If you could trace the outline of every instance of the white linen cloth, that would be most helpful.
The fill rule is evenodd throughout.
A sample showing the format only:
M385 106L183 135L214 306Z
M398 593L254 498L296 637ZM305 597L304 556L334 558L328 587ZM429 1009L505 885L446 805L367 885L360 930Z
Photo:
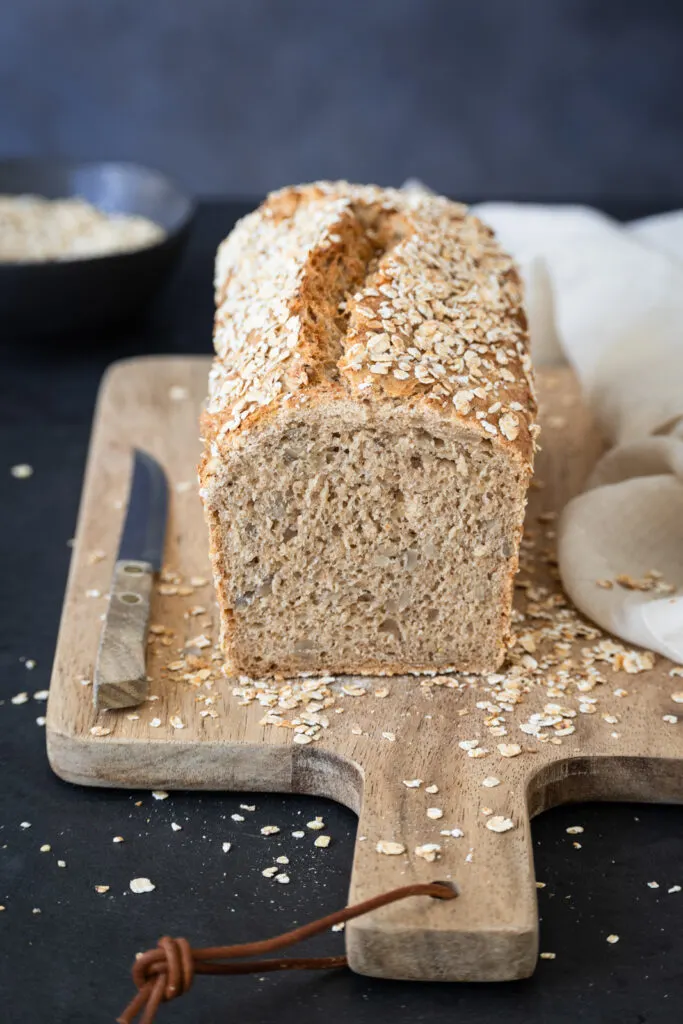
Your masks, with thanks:
M584 492L569 503L560 519L558 533L560 574L567 593L586 616L624 640L655 650L679 663L683 661L683 211L649 218L623 226L591 208L491 203L473 208L496 232L503 246L519 260L526 281L532 355L536 366L569 360L611 449L599 462Z

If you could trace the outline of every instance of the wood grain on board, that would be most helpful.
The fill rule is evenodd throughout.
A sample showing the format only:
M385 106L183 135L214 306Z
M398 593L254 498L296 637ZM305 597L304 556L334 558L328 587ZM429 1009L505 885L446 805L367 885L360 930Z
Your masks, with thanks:
M683 684L668 675L671 666L659 658L654 669L634 676L602 664L608 679L589 696L599 696L599 713L576 715L576 731L557 742L536 743L516 728L549 699L539 685L506 717L507 741L527 744L522 756L504 758L487 734L476 702L488 696L472 684L451 688L408 677L363 681L367 696L345 696L338 681L329 685L338 698L320 738L306 745L294 744L292 729L259 724L265 709L256 703L241 707L228 680L216 682L212 689L214 717L199 715L198 690L164 668L164 650L152 645L148 661L149 697L133 720L129 711L94 712L91 685L102 620L106 599L86 596L89 591L108 592L126 503L134 446L149 451L163 464L172 488L165 560L184 579L209 576L206 533L196 487L195 469L200 451L197 422L210 360L202 357L151 357L115 364L104 380L97 411L47 711L48 754L54 771L69 782L96 786L269 791L315 794L341 801L360 815L349 899L353 903L407 882L449 879L458 886L459 898L449 902L414 898L348 923L345 934L351 968L370 975L421 980L504 980L528 976L536 964L538 925L529 818L554 804L579 800L683 801L683 726L662 721L678 710L670 695ZM580 487L600 451L600 441L568 369L540 373L541 404L546 424L527 521L533 533L544 512L558 510ZM165 652L167 661L197 628L187 609L199 601L212 614L213 594L208 583L185 597L153 592L151 620L172 628L176 646ZM514 822L512 830L497 834L486 827L483 807ZM471 759L458 741L479 736L489 754ZM392 857L376 852L377 841L401 842L406 852ZM539 568L539 581L556 590L551 556ZM433 863L415 854L416 847L433 842L442 849ZM494 789L481 786L487 775L502 780ZM421 787L408 789L401 780L423 779ZM444 812L439 820L427 816L429 806ZM463 837L441 835L441 830L458 828ZM372 695L377 688L391 691L383 700ZM564 701L577 708L576 693ZM184 727L172 728L173 715Z

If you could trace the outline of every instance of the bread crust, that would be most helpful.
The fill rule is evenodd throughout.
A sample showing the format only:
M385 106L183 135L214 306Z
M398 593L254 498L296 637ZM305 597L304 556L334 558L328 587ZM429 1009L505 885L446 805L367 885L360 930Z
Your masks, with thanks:
M218 250L215 277L216 310L214 338L216 353L203 429L208 445L217 453L239 442L239 437L287 401L324 400L330 393L370 402L415 400L429 404L446 417L470 423L478 432L532 464L537 413L520 276L512 259L500 248L491 230L463 206L438 196L336 182L288 187L270 195L260 208L240 221ZM353 293L325 294L330 265L344 264ZM337 338L327 338L324 326L342 303L344 324Z

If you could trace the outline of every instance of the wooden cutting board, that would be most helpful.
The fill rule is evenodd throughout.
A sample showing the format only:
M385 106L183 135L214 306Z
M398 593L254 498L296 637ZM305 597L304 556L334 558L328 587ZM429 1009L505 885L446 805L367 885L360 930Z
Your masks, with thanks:
M515 707L501 713L508 735L495 735L497 711L484 707L496 697L486 679L469 684L444 676L432 682L409 678L325 682L327 724L312 742L293 742L299 708L280 710L285 726L259 724L270 709L233 694L233 684L222 676L212 648L192 647L197 659L187 662L186 642L202 634L216 638L211 585L189 585L188 579L209 576L206 533L194 479L199 452L197 417L205 392L209 360L202 357L152 357L117 363L106 376L99 399L47 710L48 755L54 772L70 782L98 786L294 792L333 798L355 810L360 817L349 899L353 903L408 882L450 879L458 885L459 898L450 902L411 898L348 924L345 933L350 966L360 974L422 980L505 980L529 976L536 964L538 924L529 819L554 804L580 800L683 801L683 725L662 720L680 710L671 693L683 690L683 679L669 676L670 665L659 658L653 670L633 675L596 661L606 681L580 695L572 682L562 694L535 682ZM103 610L125 509L134 445L150 451L166 468L172 491L165 563L173 570L154 597L149 655L150 700L135 711L93 712L91 681ZM568 370L543 371L540 382L544 430L526 524L538 552L519 576L558 591L551 554L553 525L545 514L559 509L580 486L600 451L600 442ZM551 701L561 704L571 715L546 729L545 743L519 730L519 725ZM428 842L441 845L439 858L430 862L414 851ZM512 819L515 827L501 834L485 826L496 816ZM403 844L406 853L391 856L376 851L378 841ZM532 637L528 678L553 644L535 650ZM473 758L458 741L479 739L487 755ZM502 757L497 743L520 743L525 749L518 757ZM581 638L570 646L575 660L597 640ZM481 785L491 775L501 780L494 789ZM441 835L442 829L461 829L462 837ZM407 788L402 780L423 779L420 787ZM444 812L440 818L427 816L428 807ZM530 593L518 588L522 608Z

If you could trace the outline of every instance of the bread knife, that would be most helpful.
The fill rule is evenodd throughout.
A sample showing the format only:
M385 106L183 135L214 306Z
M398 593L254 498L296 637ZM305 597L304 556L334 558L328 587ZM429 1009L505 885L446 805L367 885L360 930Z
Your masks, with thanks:
M130 493L106 612L95 666L93 699L96 710L132 707L146 699L148 689L146 667L147 636L153 580L162 563L168 508L168 487L166 477L160 464L148 453L135 449Z

